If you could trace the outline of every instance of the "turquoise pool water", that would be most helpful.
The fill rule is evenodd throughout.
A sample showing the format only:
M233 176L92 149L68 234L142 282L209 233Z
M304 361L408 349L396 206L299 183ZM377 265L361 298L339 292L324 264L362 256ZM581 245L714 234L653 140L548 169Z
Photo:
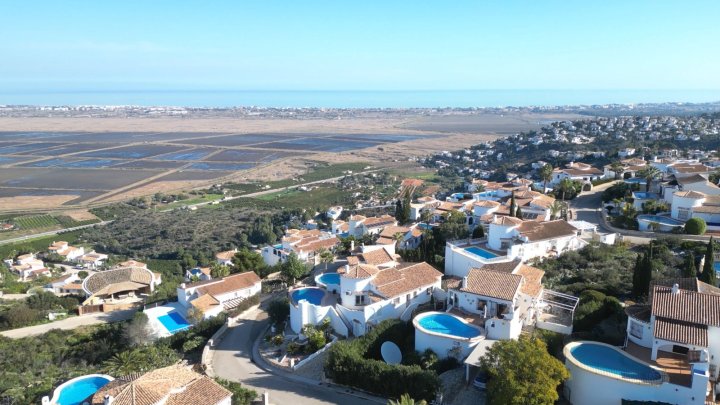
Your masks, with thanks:
M465 323L456 317L452 315L441 313L430 313L432 314L425 315L418 319L418 323L423 329L440 334L456 336L466 338L473 338L481 335L481 330Z
M339 274L335 273L326 273L321 275L318 279L318 281L325 285L339 285L340 283L340 278Z
M292 291L291 295L294 302L298 302L302 300L306 300L310 303L316 305L321 305L325 293L322 289L316 288L300 288Z
M188 321L183 318L183 316L176 312L171 312L167 314L159 317L158 316L158 321L172 334L176 333L175 332L189 328L191 325Z
M478 247L474 246L470 247L466 247L465 250L473 254L481 257L485 259L490 259L498 257L498 255Z
M111 381L108 378L99 376L89 376L87 377L82 377L72 382L61 389L59 396L56 402L59 405L80 405L83 400L96 393L101 388Z
M615 349L607 346L589 343L581 343L571 349L571 354L577 361L590 367L620 376L624 378L648 381L653 381L661 378L661 374L648 366L632 359Z
M656 215L638 215L636 220L643 220L651 222L657 222L658 224L672 226L678 226L683 225L683 222L667 217L660 216Z

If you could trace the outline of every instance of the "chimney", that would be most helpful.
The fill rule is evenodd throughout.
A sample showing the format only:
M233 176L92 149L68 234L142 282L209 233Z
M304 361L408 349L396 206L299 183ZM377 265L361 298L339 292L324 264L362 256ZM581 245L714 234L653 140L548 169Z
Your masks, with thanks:
M345 266L345 271L346 273L350 271L350 266L351 265L347 264Z
M462 278L462 289L467 288L467 285L468 277L466 276Z
M104 396L103 405L109 405L113 403L114 399L114 397L110 395L106 395Z
M672 294L675 295L679 294L679 286L676 282L672 287Z
M180 286L180 288L184 289L186 288L186 284L185 283L181 283Z
M350 252L353 252L355 249L355 242L356 241L352 240L350 242Z

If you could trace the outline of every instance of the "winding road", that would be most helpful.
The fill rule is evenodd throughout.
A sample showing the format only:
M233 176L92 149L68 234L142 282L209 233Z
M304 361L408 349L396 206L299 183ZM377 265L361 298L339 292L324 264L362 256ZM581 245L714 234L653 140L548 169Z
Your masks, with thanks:
M212 351L212 365L214 373L219 377L229 380L240 382L244 385L255 390L260 394L268 391L271 404L318 405L338 404L347 405L363 405L378 404L373 400L362 398L353 394L351 390L336 388L318 383L314 386L297 378L270 373L257 365L253 362L253 344L269 324L266 312L262 308L257 308L246 311L227 332L222 339Z

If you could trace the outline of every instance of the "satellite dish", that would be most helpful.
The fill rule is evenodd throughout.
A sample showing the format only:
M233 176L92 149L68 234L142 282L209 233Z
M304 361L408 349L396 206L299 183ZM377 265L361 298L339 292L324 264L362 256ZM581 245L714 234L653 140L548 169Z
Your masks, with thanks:
M395 343L390 341L385 341L381 346L381 354L384 361L388 364L393 365L398 364L402 361L402 356L401 352L399 348Z

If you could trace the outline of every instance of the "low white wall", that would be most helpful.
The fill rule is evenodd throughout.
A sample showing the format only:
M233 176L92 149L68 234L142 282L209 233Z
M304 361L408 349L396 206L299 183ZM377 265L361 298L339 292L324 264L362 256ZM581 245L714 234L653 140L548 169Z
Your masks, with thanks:
M293 372L294 371L301 367L315 358L327 350L332 344L336 343L337 339L337 338L333 336L333 339L322 348L301 361L295 364L292 368Z
M547 330L558 333L568 335L572 333L572 325L567 326L558 324L545 322L538 320L535 325L537 328Z
M416 327L415 330L415 350L421 352L430 349L437 354L439 358L448 358L451 350L457 345L459 345L461 349L460 355L462 359L466 358L479 341L462 340L462 341L449 337L444 337L437 335L427 333Z

